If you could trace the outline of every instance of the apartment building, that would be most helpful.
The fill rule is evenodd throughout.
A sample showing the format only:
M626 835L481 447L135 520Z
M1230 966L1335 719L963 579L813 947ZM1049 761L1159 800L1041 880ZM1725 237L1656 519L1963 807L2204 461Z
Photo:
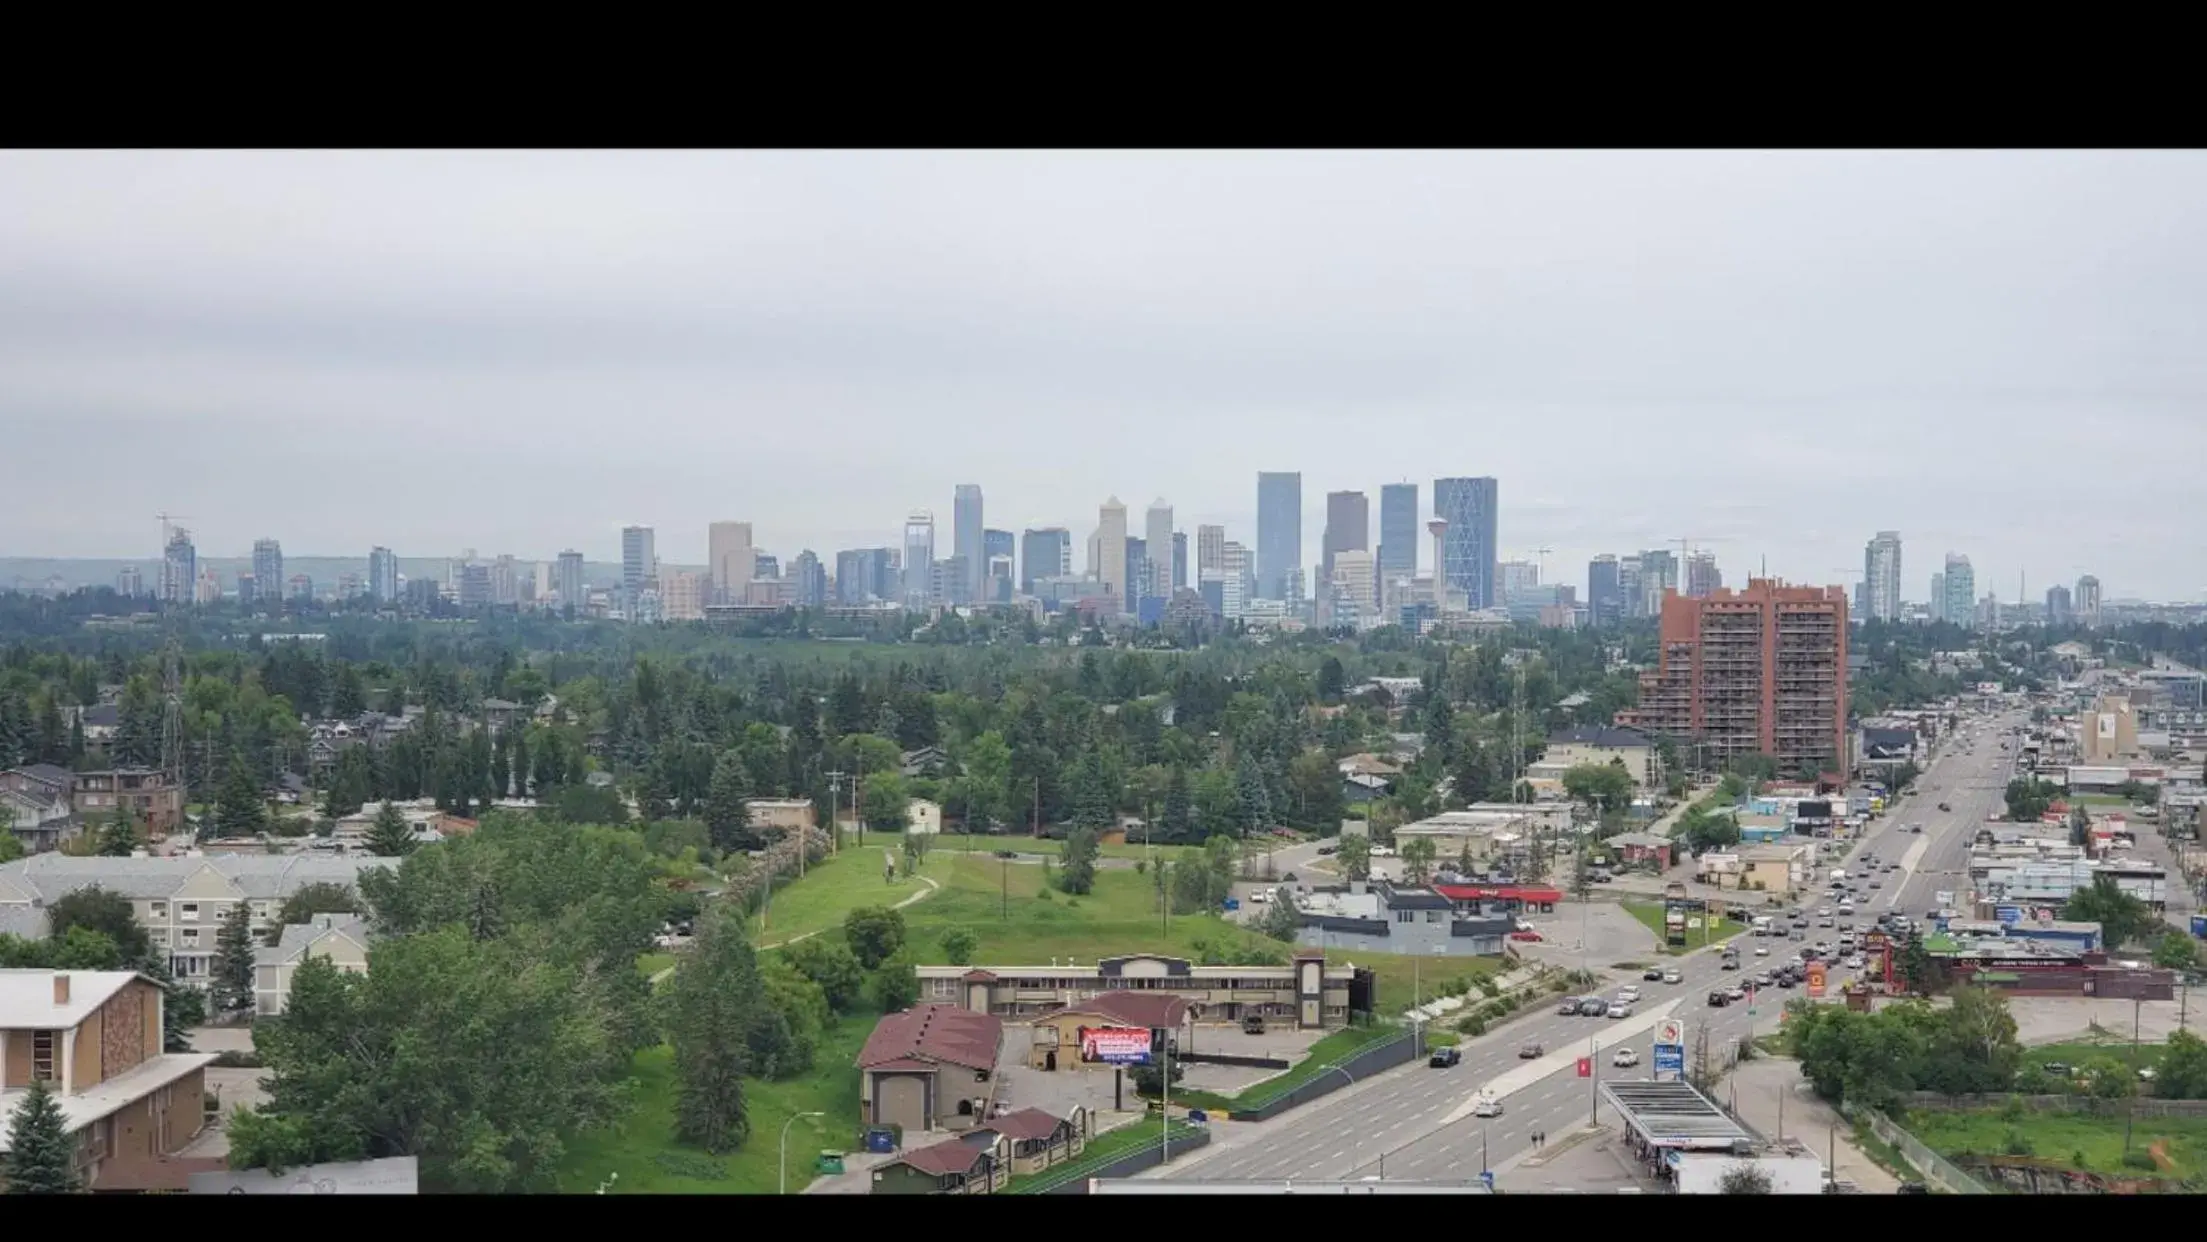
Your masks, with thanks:
M1701 600L1668 593L1661 610L1658 669L1641 675L1640 707L1616 714L1615 724L1692 743L1698 763L1712 768L1740 755L1768 754L1784 774L1843 770L1849 753L1847 691L1848 604L1844 588L1789 586L1778 580L1756 578L1742 591L1720 590Z
M0 1116L12 1116L34 1081L47 1082L77 1143L77 1169L85 1185L92 1190L141 1190L176 1181L160 1167L189 1143L204 1125L204 1071L213 1054L165 1053L162 989L151 979L136 973L0 969ZM0 1156L10 1149L8 1129L0 1126Z
M130 810L150 839L160 840L183 825L184 789L160 770L125 766L115 769L77 773L72 802L78 814L90 821L111 818L118 805Z
M304 924L286 924L277 945L256 950L255 979L255 1011L258 1016L274 1016L286 1011L293 975L310 957L326 958L341 972L363 974L367 972L369 939L367 921L357 914L321 914Z
M307 884L324 883L355 887L363 871L395 865L398 859L299 855L193 855L174 857L74 857L44 854L0 865L0 913L42 909L70 893L95 886L129 899L155 950L167 952L171 973L180 981L203 987L208 982L222 927L234 906L246 902L251 929L261 938L275 925L285 901Z

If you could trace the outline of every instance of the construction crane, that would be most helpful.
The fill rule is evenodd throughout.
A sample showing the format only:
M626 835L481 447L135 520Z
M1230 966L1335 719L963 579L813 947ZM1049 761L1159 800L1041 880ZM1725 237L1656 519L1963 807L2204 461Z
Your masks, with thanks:
M166 512L159 512L156 516L162 525L162 534L164 547L172 536L172 524L176 521L182 521L194 520L188 515L173 514Z

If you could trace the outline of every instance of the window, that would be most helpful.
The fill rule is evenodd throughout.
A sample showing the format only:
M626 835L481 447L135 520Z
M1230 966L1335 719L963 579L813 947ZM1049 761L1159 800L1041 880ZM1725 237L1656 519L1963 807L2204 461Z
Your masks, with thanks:
M179 918L184 921L198 921L200 908L198 903L181 903L179 907Z
M56 1060L57 1032L50 1030L37 1030L32 1033L32 1080L52 1082L57 1080Z
M152 918L164 920L168 917L167 903L163 901L155 901L150 903L150 914Z
M1395 911L1395 921L1399 923L1410 923L1415 921L1415 911L1409 910Z
M188 928L181 931L181 944L185 947L197 947L199 943L200 931L196 928Z
M155 928L150 933L151 942L156 945L165 946L169 945L169 931L165 928Z
M1440 924L1443 920L1443 912L1435 910L1430 910L1426 912L1426 922L1430 924Z

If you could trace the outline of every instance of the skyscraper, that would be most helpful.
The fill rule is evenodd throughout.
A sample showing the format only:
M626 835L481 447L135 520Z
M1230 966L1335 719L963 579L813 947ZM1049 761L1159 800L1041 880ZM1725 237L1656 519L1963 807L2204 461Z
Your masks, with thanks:
M1378 611L1374 556L1369 550L1343 548L1333 552L1333 575L1331 579L1329 623L1335 626L1349 626L1361 629Z
M878 602L893 602L899 595L896 570L897 556L895 548L878 547L839 551L836 558L835 591L837 602L847 605L861 605Z
M1070 532L1062 526L1026 529L1021 536L1019 587L1022 594L1033 596L1035 579L1068 576L1072 573Z
M1497 564L1499 606L1507 607L1522 603L1533 598L1539 585L1538 564L1527 561L1508 561Z
M1928 596L1928 609L1931 620L1942 621L1946 619L1945 575L1941 572L1931 574Z
M1866 545L1864 583L1866 588L1865 613L1869 620L1890 621L1900 616L1902 561L1902 541L1897 531L1881 531Z
M2070 588L2058 584L2047 589L2045 600L2045 620L2048 625L2065 625L2073 619L2073 598Z
M1172 544L1174 513L1169 503L1159 497L1146 511L1143 538L1148 567L1138 595L1144 598L1171 598Z
M1381 513L1377 563L1380 579L1384 582L1415 578L1417 574L1418 546L1420 540L1419 489L1415 483L1384 484L1381 489Z
M1288 579L1301 569L1301 477L1299 472L1260 472L1258 476L1256 567L1259 598L1284 599L1289 595Z
M143 593L144 586L142 572L134 565L130 565L118 572L114 589L120 595L127 597L135 597Z
M1194 567L1198 583L1202 582L1202 575L1208 571L1223 571L1225 567L1225 528L1221 525L1198 525L1196 533L1195 560Z
M1677 591L1679 584L1679 567L1676 555L1668 550L1651 550L1642 552L1637 559L1639 568L1639 585L1642 597L1637 615L1652 617L1661 617L1665 594Z
M979 484L958 484L954 490L953 539L953 554L964 558L966 585L965 597L969 602L980 597L986 572L985 528L983 512L983 495Z
M1333 564L1337 553L1350 550L1369 551L1369 506L1366 494L1359 491L1337 491L1326 496L1326 520L1322 538L1319 581L1327 584L1333 582Z
M1011 531L999 529L986 529L983 538L983 555L988 564L984 574L994 574L993 564L999 558L1013 559L1017 556L1017 538Z
M2087 626L2097 627L2101 622L2102 592L2100 580L2095 576L2087 574L2077 580L2074 592L2074 605L2078 619Z
M1167 592L1168 599L1174 591L1189 585L1190 575L1188 536L1185 531L1175 531L1172 536L1171 574Z
M1127 510L1123 503L1112 495L1099 509L1095 570L1100 584L1112 598L1114 605L1121 610L1132 612L1135 606L1128 599L1127 528Z
M1977 601L1973 568L1968 556L1948 553L1945 559L1944 582L1944 618L1952 623L1965 626L1975 624Z
M284 596L283 552L279 541L271 538L255 540L252 555L256 597L265 600L281 600Z
M1605 554L1594 557L1588 568L1588 624L1599 627L1618 624L1624 616L1624 600L1618 559L1614 555Z
M1685 594L1691 598L1707 598L1723 587L1723 578L1714 553L1706 551L1690 553L1685 566Z
M905 607L917 610L926 608L931 601L934 573L934 520L931 511L914 511L907 518L904 529L903 578Z
M563 609L572 608L578 617L586 611L588 603L584 572L584 558L580 552L571 549L562 551L557 558L555 581L560 605Z
M399 589L397 559L394 553L386 547L377 546L372 548L368 561L368 591L372 599L379 604L395 604L399 597Z
M520 570L516 558L510 554L497 554L491 566L491 603L502 606L517 605L520 597Z
M1437 478L1434 483L1435 514L1448 522L1444 544L1446 564L1435 568L1447 586L1462 593L1470 610L1490 609L1497 605L1496 576L1498 529L1498 481L1492 477Z
M727 604L741 603L755 567L755 550L752 523L743 521L718 521L710 524L708 530L708 569L713 602Z
M164 548L161 585L161 600L175 604L189 604L197 601L200 593L196 550L189 531L181 527L170 527Z
M622 530L622 553L624 606L632 611L643 591L653 587L657 571L654 529L646 526L628 526Z
M793 603L800 608L817 609L826 601L826 571L818 555L810 549L803 549L791 562L787 576L791 582Z

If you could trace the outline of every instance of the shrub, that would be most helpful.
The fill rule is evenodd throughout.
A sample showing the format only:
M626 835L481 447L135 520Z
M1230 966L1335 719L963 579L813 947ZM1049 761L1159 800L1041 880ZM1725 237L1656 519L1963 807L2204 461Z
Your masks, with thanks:
M2071 1153L2070 1162L2075 1168L2084 1169L2089 1165L2085 1153L2079 1148Z
M1487 1022L1481 1017L1475 1014L1458 1021L1456 1029L1460 1034L1474 1038L1485 1035L1487 1028Z
M2134 1149L2124 1153L2121 1159L2123 1167L2135 1170L2150 1172L2158 1171L2158 1166L2148 1151Z
M2028 1157L2034 1154L2034 1148L2027 1135L2020 1128L2010 1127L2006 1132L2003 1143L2004 1154L2011 1156Z
M2000 1120L2011 1125L2022 1123L2025 1117L2025 1108L2019 1096L2011 1095L2004 1101L1999 1113Z

